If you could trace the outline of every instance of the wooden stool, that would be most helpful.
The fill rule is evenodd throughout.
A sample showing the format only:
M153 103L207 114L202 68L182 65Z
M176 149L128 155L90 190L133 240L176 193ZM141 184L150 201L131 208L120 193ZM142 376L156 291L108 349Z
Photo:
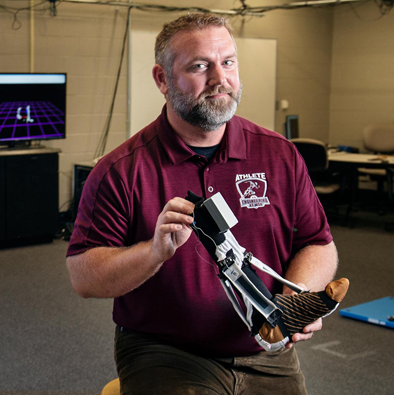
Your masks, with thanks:
M106 384L101 393L101 395L120 395L120 384L119 379L114 379L116 380L113 380L107 384Z

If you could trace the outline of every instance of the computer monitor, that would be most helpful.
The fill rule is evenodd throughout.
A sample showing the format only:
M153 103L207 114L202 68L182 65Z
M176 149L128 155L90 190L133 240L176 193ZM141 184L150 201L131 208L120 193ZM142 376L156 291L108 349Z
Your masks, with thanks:
M0 73L0 145L4 145L13 146L18 143L31 144L29 143L34 140L64 139L66 136L65 119L66 121L66 73Z
M284 125L284 133L285 137L289 140L300 137L299 136L298 115L290 115L286 116L286 121Z

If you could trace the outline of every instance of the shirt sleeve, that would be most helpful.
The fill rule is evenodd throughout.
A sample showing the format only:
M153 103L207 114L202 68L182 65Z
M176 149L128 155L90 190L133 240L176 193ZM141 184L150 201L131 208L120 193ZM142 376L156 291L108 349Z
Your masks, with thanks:
M293 249L293 253L308 245L325 245L329 243L333 240L324 210L318 197L308 173L307 168L303 159L296 149L295 161L296 199L295 203L296 207L296 212L294 228Z
M84 186L73 231L68 248L67 256L76 255L94 247L105 246L113 247L124 246L127 238L128 226L130 215L129 197L120 176L114 168L107 169L104 164L99 163L92 171L89 175Z

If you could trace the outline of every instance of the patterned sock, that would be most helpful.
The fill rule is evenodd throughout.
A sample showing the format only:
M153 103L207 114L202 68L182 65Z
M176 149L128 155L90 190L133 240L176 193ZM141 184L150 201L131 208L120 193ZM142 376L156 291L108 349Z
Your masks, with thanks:
M327 285L325 290L320 292L303 292L299 294L289 295L276 294L272 301L283 311L279 324L273 329L266 321L259 332L260 336L266 341L272 344L284 339L286 336L290 338L296 333L301 332L304 327L320 318L328 315L335 309L345 296L349 286L349 281L345 278L331 282Z

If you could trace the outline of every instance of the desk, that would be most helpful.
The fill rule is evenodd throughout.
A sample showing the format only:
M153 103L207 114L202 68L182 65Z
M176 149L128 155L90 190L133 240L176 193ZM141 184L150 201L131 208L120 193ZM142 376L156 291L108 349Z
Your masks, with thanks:
M355 153L348 153L343 151L329 150L328 153L328 157L330 164L334 169L343 170L347 172L349 178L350 196L350 202L348 210L348 214L352 211L356 198L358 187L358 174L357 169L360 167L375 168L386 169L390 168L394 169L394 156L390 155L363 154ZM392 192L392 185L389 181L388 190ZM389 192L391 199L393 194Z
M350 153L342 151L330 150L328 152L328 158L330 162L342 163L344 164L355 165L358 167L370 167L381 168L394 167L394 156L390 155L361 154L359 153Z

